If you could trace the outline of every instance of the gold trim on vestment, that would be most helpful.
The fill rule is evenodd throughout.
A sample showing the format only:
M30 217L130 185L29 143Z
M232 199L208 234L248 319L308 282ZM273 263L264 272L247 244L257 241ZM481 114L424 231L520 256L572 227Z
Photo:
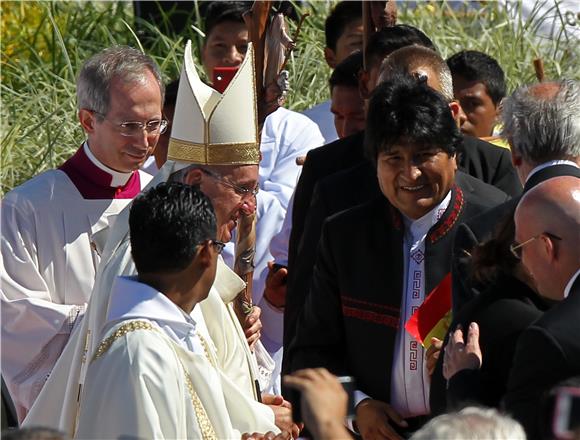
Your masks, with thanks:
M203 405L199 397L195 391L190 375L180 359L178 358L184 373L186 383L194 409L203 440L217 440L217 436Z
M176 354L178 360L183 370L185 381L199 426L201 431L203 440L217 440L217 436L209 418L198 395L195 391L190 375L182 362ZM160 331L150 323L145 321L130 321L120 326L115 332L100 343L92 360L94 361L106 353L115 341L128 333L138 330L145 330ZM207 347L207 343L204 339L200 337L207 358L211 365L215 367L209 356L209 351Z
M131 321L120 326L112 335L108 337L100 343L93 357L92 361L94 361L100 357L107 352L111 345L119 338L125 335L130 332L141 329L146 330L154 330L154 329L151 323L142 321Z
M168 159L170 160L209 165L233 165L258 164L260 160L260 156L259 149L256 143L242 143L212 144L208 145L190 142L171 138L169 142L168 153Z

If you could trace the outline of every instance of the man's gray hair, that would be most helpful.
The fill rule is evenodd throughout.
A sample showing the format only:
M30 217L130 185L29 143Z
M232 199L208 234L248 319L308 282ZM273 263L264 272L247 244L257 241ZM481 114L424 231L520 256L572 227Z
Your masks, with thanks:
M384 60L380 70L382 80L398 71L406 73L412 72L421 67L429 67L436 75L441 88L439 91L448 102L454 101L452 77L450 70L445 60L436 52L426 47L415 45L411 45L399 49L393 52Z
M457 440L482 440L486 439L505 440L526 440L526 435L521 425L516 421L500 413L496 409L489 408L467 407L457 413L444 414L436 417L430 421L412 436L409 440L430 440L434 439Z
M153 74L160 88L162 101L164 97L164 86L158 66L152 58L138 50L127 46L113 46L102 51L93 56L84 63L77 79L76 91L77 95L77 107L91 110L102 115L107 114L110 104L110 89L113 79L117 78L124 82L131 83L145 83L148 71Z
M548 97L537 92L539 87L545 87L551 83L545 83L519 87L510 97L504 99L502 112L503 128L502 136L509 141L516 153L520 154L525 161L533 165L538 165L551 160L566 159L576 160L580 155L580 83L575 80L564 79L551 84L560 87L557 93Z

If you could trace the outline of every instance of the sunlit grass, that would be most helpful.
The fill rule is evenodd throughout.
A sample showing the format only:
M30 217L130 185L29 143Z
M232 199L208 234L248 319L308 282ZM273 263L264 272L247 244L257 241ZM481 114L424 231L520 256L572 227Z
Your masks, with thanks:
M2 194L41 171L59 166L85 140L76 118L75 95L75 76L84 60L105 47L115 44L124 44L144 48L159 64L166 80L177 78L186 40L191 39L199 45L202 38L197 10L193 7L186 32L179 36L169 36L147 23L141 23L153 37L145 40L136 29L131 2L46 2L19 2L1 1L1 27L0 116L0 174ZM484 51L497 59L507 73L510 91L519 84L535 81L532 64L533 58L543 58L547 78L570 77L580 77L578 45L571 44L563 36L555 41L545 40L540 43L537 37L537 28L544 18L535 13L528 22L515 25L495 2L488 2L481 8L452 9L445 3L426 2L413 9L407 9L404 2L399 1L399 22L417 26L433 39L444 57L463 49L474 49ZM313 2L307 8L311 15L306 19L295 51L288 66L291 76L291 91L288 101L288 108L302 110L328 98L327 80L330 72L323 58L324 38L323 26L328 6L327 2Z

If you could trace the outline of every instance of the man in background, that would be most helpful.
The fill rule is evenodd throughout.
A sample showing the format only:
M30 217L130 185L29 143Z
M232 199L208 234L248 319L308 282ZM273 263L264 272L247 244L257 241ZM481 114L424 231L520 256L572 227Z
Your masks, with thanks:
M362 50L363 40L362 9L362 2L356 1L341 1L333 9L325 21L325 38L326 46L324 50L325 60L330 68L334 69L349 55L358 50ZM328 100L303 112L303 114L317 124L324 138L324 145L332 142L341 137L334 125L331 107L331 101Z
M505 74L495 59L481 52L469 50L456 53L446 60L452 75L454 95L461 105L462 111L460 115L460 128L463 133L472 136L482 138L491 137L498 120L500 103L506 94Z
M577 81L564 79L559 81L539 83L520 87L512 95L505 99L502 115L503 127L503 135L510 145L512 161L525 193L540 183L554 177L566 175L580 177L580 148L578 142L579 133L574 133L574 123L580 119L580 85ZM470 281L471 263L467 255L475 245L490 238L498 221L511 214L521 197L515 197L510 200L468 221L459 227L454 248L453 279L453 309L456 314L465 303L478 294L482 287Z
M504 402L506 410L523 425L530 440L542 439L541 403L549 391L560 382L577 375L580 370L580 322L578 318L580 311L580 249L578 245L580 226L580 178L571 176L561 176L543 182L524 195L516 210L515 217L516 231L512 251L521 258L523 265L527 268L535 282L540 295L558 303L522 333L518 341Z

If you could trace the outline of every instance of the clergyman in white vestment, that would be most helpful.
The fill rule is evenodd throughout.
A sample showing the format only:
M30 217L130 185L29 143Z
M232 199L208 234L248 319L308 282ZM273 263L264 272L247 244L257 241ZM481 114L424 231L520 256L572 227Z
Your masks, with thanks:
M152 59L136 50L124 46L103 51L86 61L77 80L78 116L88 138L74 155L56 170L47 171L9 192L2 201L1 218L1 248L2 260L0 276L2 287L2 372L21 421L39 393L74 328L78 327L91 293L100 257L111 225L118 214L149 181L150 177L137 170L151 152L166 124L162 119L163 86L158 68Z
M191 46L188 42L176 106L167 161L149 186L170 180L197 186L211 199L215 209L218 225L217 239L228 242L239 217L255 210L255 190L258 184L258 171L259 153L257 140L255 95L251 56L242 65L226 92L222 95L205 85L198 76L191 55ZM108 317L111 286L118 275L135 275L135 269L131 255L128 228L128 208L119 215L105 247L86 316L78 331L74 334L24 424L43 425L58 428L70 434L74 433L79 404L78 397L84 383L87 365L101 342L101 332ZM259 366L246 341L244 333L232 307L232 302L245 286L243 281L218 258L216 279L207 298L198 304L216 352L217 366L244 395L251 399L258 399L257 381L268 381L269 372L263 364ZM257 405L255 418L262 417L270 424L275 418L277 423L291 418L280 417L288 408L270 401L270 406ZM61 406L54 408L54 400L61 402Z
M217 358L201 312L197 304L208 295L216 274L218 253L223 250L224 243L216 240L216 218L209 198L195 187L175 182L161 184L135 199L130 212L131 250L139 275L134 278L117 277L112 290L107 319L101 335L101 341L88 367L76 437L81 438L194 438L213 439L240 438L243 431L277 430L276 426L251 407L265 407L246 395L217 368Z

